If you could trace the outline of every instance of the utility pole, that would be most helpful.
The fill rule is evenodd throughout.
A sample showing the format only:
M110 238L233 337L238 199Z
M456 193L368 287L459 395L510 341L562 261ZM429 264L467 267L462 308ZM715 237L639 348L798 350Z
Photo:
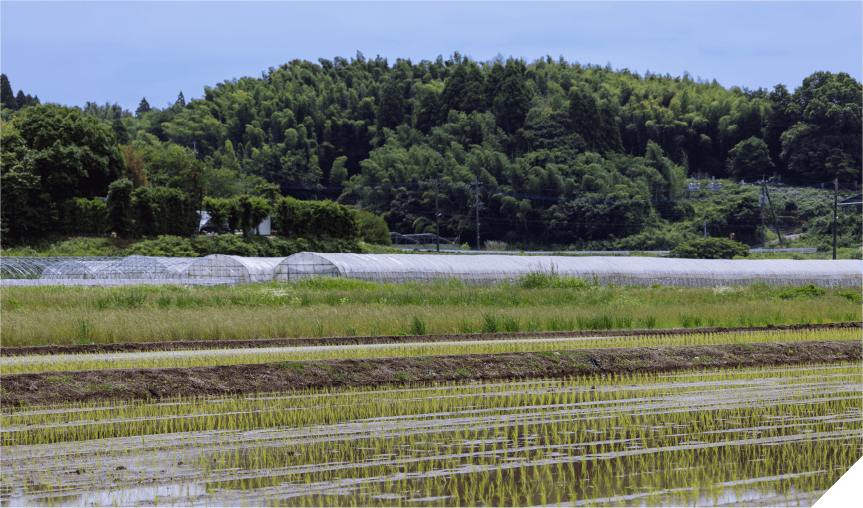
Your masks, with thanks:
M834 179L834 206L833 229L833 260L837 260L837 230L838 208L838 179Z
M474 184L475 188L475 196L476 218L476 230L477 250L481 250L480 237L480 229L479 212L481 204L479 197L479 186L481 182L478 181L478 177L475 176L475 180Z
M769 191L766 185L766 182L763 182L763 188L766 198L767 202L770 207L771 212L773 216L773 223L776 230L777 235L779 239L780 248L784 247L783 246L782 241L781 234L778 227L777 221L777 217L774 210L772 206L772 202L769 197Z
M759 197L759 204L761 212L762 226L762 249L765 249L766 245L765 231L764 212L764 203L765 197L762 193Z
M439 218L440 216L438 204L438 180L436 179L434 180L435 190L435 207L436 229L436 251L440 253L440 237Z

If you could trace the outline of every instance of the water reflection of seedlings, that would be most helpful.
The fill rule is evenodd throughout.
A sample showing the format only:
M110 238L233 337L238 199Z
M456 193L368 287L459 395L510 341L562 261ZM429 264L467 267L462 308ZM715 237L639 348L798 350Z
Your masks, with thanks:
M635 375L399 389L349 390L340 393L312 392L295 396L258 396L169 401L158 404L109 404L3 412L0 427L4 443L3 467L18 486L0 494L3 503L13 495L25 495L22 480L44 478L41 483L88 494L79 500L119 500L123 505L158 500L189 504L197 494L188 485L205 485L210 504L264 504L280 500L289 504L441 504L445 505L602 504L666 504L727 503L771 495L803 500L831 485L854 461L861 442L859 414L860 383L857 365L810 367ZM61 476L51 472L64 463L87 474ZM135 491L132 483L138 474L159 488ZM117 485L98 490L109 470ZM157 490L178 483L185 492ZM135 473L122 477L118 465L130 467ZM89 424L56 426L59 420Z

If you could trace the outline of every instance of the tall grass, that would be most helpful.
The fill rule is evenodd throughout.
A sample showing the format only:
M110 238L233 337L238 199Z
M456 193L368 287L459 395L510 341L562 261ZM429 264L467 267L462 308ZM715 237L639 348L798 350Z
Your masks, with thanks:
M482 287L466 286L456 280L443 280L433 284L381 284L350 279L314 278L290 284L263 284L224 288L169 286L138 286L134 288L75 288L67 287L5 288L0 295L0 341L3 346L74 344L80 336L78 321L86 318L90 325L86 340L98 343L192 340L221 340L340 335L396 335L412 329L414 315L424 323L426 334L526 331L602 330L612 328L668 328L702 326L749 326L861 320L860 291L775 288L765 285L718 288L633 287L597 287L575 278L572 287L545 287L543 282ZM545 280L540 273L533 278Z

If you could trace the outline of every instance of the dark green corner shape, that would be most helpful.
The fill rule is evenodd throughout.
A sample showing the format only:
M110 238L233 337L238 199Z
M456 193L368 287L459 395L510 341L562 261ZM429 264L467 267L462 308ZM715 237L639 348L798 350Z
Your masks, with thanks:
M863 506L863 458L861 458L832 486L811 508L852 508L856 506Z

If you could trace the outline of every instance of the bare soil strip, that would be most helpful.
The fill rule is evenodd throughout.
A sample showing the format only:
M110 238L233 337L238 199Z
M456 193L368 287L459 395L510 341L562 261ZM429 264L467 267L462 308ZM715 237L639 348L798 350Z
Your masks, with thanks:
M859 361L863 358L861 341L820 341L601 349L507 354L478 354L445 356L326 360L189 368L95 370L0 375L0 405L13 406L117 400L156 400L178 396L189 397L274 392L346 387L371 387L383 385L409 385L421 383L542 378L652 371L662 372L686 369L723 368Z
M0 347L0 356L18 356L107 353L218 349L228 349L354 345L457 341L479 341L527 338L612 337L655 335L678 335L712 333L730 333L753 332L771 330L811 330L845 328L861 328L862 322L837 322L839 323L813 324L772 325L761 327L716 327L661 329L562 331L552 332L488 333L464 334L429 335L309 337L310 338L283 338L248 340L183 341L71 345L61 346L57 345L14 347Z

